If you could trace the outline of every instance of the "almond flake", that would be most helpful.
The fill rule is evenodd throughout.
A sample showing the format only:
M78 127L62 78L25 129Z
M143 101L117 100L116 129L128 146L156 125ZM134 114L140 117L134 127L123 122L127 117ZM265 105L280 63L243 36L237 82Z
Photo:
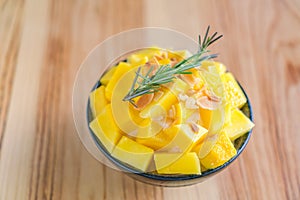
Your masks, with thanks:
M191 128L194 133L198 133L199 132L199 128L197 124L193 122L189 124Z
M163 96L164 92L160 91L159 91L155 93L154 98L155 103L156 102Z
M138 99L136 104L137 106L137 110L141 110L145 108L152 100L154 95L152 92L151 94L147 94L143 95Z
M167 120L162 120L158 121L159 125L164 129L169 128L173 122L174 121L169 118L165 119Z
M198 107L196 104L196 100L192 97L188 97L188 99L187 99L185 104L186 108L191 109L197 109Z
M187 95L191 96L195 94L196 92L197 91L193 89L189 89L187 92Z
M213 101L206 96L201 96L203 97L199 97L197 100L197 105L201 107L202 108L210 110L214 110L217 109L220 104L220 102Z
M182 151L179 146L176 146L172 147L169 151L169 152L174 153L182 153Z
M188 97L186 94L182 94L182 93L178 95L178 96L181 101L185 101L189 98Z
M175 116L176 110L174 105L172 105L170 110L168 111L168 115L170 118L174 118Z
M185 121L188 123L196 123L200 120L200 116L199 112L195 112Z

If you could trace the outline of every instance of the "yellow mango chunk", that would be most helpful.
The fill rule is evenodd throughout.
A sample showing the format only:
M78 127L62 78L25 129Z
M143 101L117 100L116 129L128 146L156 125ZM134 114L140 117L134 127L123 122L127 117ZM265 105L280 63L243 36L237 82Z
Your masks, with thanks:
M205 138L207 134L205 134L193 147L191 150L191 152L194 152L199 153L199 152L202 147L204 139Z
M111 101L112 108L113 114L115 118L116 123L121 130L131 136L135 136L136 134L137 128L140 126L145 126L149 124L150 120L146 119L143 119L139 117L139 111L134 108L133 107L128 101L124 101L122 100L131 88L133 80L135 76L136 68L132 68L129 72L126 72L118 81L115 86Z
M129 57L127 58L129 59L127 59L130 64L135 65L140 64L144 64L149 61L148 57L137 55L139 54L133 54Z
M150 118L142 118L140 119L144 119L139 125L136 138L143 138L145 139L155 137L158 133L172 125L179 124L182 122L182 109L181 104L174 104L168 112L162 112L160 116L159 117L157 113L152 114L153 110L151 110L150 114ZM150 122L148 124L144 123L146 122ZM156 117L157 118L152 118L152 116ZM146 140L145 143L149 143Z
M247 100L244 94L234 77L231 73L226 73L222 75L222 80L225 86L226 100L231 103L233 109L237 107L240 108L245 104Z
M147 147L132 140L127 137L123 136L115 148L112 153L112 156L123 162L124 162L144 172L146 171L152 159L154 152L152 149Z
M92 112L94 118L102 112L105 107L108 103L108 102L105 97L105 88L104 86L100 86L100 87L96 89L90 93L90 108Z
M117 126L114 120L112 112L111 105L109 104L107 105L106 105L104 109L89 125L92 130L107 150L107 151L111 153L114 147L117 143L119 140L121 136L121 132L119 128Z
M112 77L117 68L115 67L113 67L110 69L104 74L100 80L100 82L101 84L106 86Z
M160 151L169 152L188 152L201 137L208 132L208 130L198 125L194 124L195 125L187 124L178 124L180 125L175 125L165 130L166 135L175 135L172 140L170 140L168 144L161 149L160 150Z
M163 59L158 61L160 65L166 65L170 63L170 59L166 58L167 59Z
M208 60L206 60L202 62L201 65L201 66L206 68L210 66L215 66L220 75L224 74L225 73L227 69L225 65L219 62Z
M129 104L128 105L129 109L130 119L140 126L145 127L143 126L148 126L146 125L150 124L151 120L147 118L148 119L143 118L142 119L139 115L140 112L136 109L135 109L133 105Z
M112 93L117 83L122 76L123 75L131 69L132 69L132 66L129 64L124 62L120 62L116 68L116 70L108 83L105 89L105 95L108 100L111 101Z
M140 65L144 64L150 60L155 54L160 55L161 53L161 49L156 47L152 47L136 52L135 53L130 55L127 59L129 63L136 66L136 65Z
M231 113L231 123L225 126L223 130L229 137L232 141L233 141L241 136L251 130L254 126L253 122L247 117L238 109L233 109Z
M192 72L192 74L187 74L181 75L183 79L191 85L192 85L193 88L190 89L199 90L204 86L204 81L199 72L197 69L196 69L193 68L187 71Z
M160 132L151 137L146 138L138 137L136 139L137 142L155 150L158 150L162 148L168 144L175 136L176 133L174 131L173 135L169 134L164 131L160 131Z
M183 109L182 104L180 103L176 104L175 103L174 109L175 107L175 120L174 124L180 124L182 123ZM172 118L172 116L170 116L168 115L168 116ZM171 113L167 113L169 114Z
M192 121L194 122L198 122L199 120L200 115L199 112L198 113L196 109L189 109L185 107L184 103L180 102L182 103L180 103L184 109L182 109L182 119L183 123L192 122Z
M163 130L165 129L162 125L169 122L171 116L167 115L167 120L163 120L159 122L157 121L152 121L152 120L148 118L144 120L150 120L151 125L149 126L141 126L139 127L137 132L136 141L155 150L161 149L161 148L165 146L172 140L176 133L167 133ZM174 107L175 113L173 118L171 122L171 126L172 125L180 124L182 121L182 108L181 104L176 104Z
M213 146L211 150L204 158L200 159L201 164L207 169L212 169L218 167L222 165L236 155L236 150L234 146L225 132L221 131L218 135L217 141L215 145Z
M168 58L174 58L178 61L180 61L190 56L191 54L191 53L185 50L179 51L170 51L169 49L168 54Z
M139 126L137 131L137 135L136 138L142 138L146 139L151 137L155 137L156 133L157 134L163 129L161 125L160 124L160 123L153 121L152 122L151 120L150 125L143 126Z
M227 125L231 124L231 117L232 109L231 104L229 101L225 106L225 110L224 108L225 112L225 117L224 126Z
M174 153L158 153L154 154L154 159L156 168L158 173L161 174L201 174L201 169L199 160L196 153L192 152L190 152L186 154ZM172 164L167 164L170 163Z
M200 123L204 128L209 129L210 124L213 112L214 111L210 110L199 107L200 119ZM231 104L229 103L225 105L225 119L224 124L230 124L231 122Z
M174 79L172 83L168 85L167 86L168 89L172 91L175 95L178 95L180 93L185 93L189 88L190 90L190 86L184 81L178 78Z
M204 128L209 129L210 124L212 115L212 111L210 110L199 107L200 119L200 123Z
M173 105L178 103L178 101L177 97L174 93L169 90L165 90L165 92L163 95L157 102L153 101L144 108L140 113L140 117L145 118L156 117L160 116L163 112L167 112L171 107Z
M179 101L177 97L179 93L184 92L188 89L189 89L189 87L185 82L180 79L175 79L173 82L166 86L168 88L162 88L162 90L164 94L157 100L152 101L152 102L145 107L140 113L140 117L145 118L153 117L162 115L161 114L161 112L165 112L169 111L172 105L178 104Z

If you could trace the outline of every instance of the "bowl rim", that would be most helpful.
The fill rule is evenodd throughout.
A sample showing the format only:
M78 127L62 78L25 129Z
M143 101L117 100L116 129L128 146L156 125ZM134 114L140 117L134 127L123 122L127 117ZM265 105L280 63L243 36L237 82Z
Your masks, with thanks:
M224 169L229 166L232 162L236 160L244 150L248 143L252 134L252 129L248 132L241 136L240 137L247 135L245 139L241 145L239 149L237 149L237 154L229 160L220 166L216 168L205 171L200 174L184 175L162 175L153 173L145 172L140 171L131 167L127 164L122 162L115 158L109 153L101 142L91 129L89 126L91 113L90 108L90 101L88 97L86 113L87 125L90 133L97 147L105 156L107 158L117 167L123 172L128 173L132 173L142 177L157 181L166 181L170 182L181 181L186 181L201 178L206 178ZM248 104L249 114L249 119L254 122L253 116L253 112L251 104L247 94L241 84L236 80L247 100L245 105ZM102 85L98 80L91 91L93 91ZM105 73L108 71L104 72Z

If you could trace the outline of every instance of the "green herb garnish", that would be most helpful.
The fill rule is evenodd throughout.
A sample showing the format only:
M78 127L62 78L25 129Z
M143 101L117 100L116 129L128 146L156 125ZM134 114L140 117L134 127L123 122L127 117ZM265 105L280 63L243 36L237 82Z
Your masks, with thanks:
M150 75L154 68L155 67L151 66L147 73L144 75L140 73L141 69L140 66L136 72L136 75L130 90L127 94L123 99L123 101L128 101L135 106L134 98L147 94L153 93L158 91L161 85L174 81L173 80L177 74L192 74L188 70L200 66L201 62L207 60L212 59L217 57L217 54L203 55L204 54L210 52L207 48L212 44L224 35L217 36L217 32L210 36L208 36L210 26L208 26L202 43L201 39L201 35L199 35L199 48L198 52L190 57L179 62L172 67L170 64L165 65L161 65L156 72L152 75ZM138 79L139 78L142 80L138 81Z

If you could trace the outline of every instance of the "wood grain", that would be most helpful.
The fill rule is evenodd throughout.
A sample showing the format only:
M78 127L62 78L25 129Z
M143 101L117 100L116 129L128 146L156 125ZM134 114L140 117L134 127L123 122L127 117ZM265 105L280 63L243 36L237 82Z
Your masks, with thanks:
M296 0L239 1L235 0L202 0L178 1L170 0L118 1L100 0L75 1L45 0L0 0L0 196L0 200L79 199L217 199L300 199L300 122L300 2ZM248 93L253 107L256 126L249 144L241 156L225 171L201 184L180 188L161 188L137 182L123 174L103 166L88 153L80 142L73 123L71 103L72 89L77 70L89 51L106 38L122 31L138 27L151 26L172 28L194 38L209 24L224 35L224 39L213 48L221 54L219 58L238 79Z

